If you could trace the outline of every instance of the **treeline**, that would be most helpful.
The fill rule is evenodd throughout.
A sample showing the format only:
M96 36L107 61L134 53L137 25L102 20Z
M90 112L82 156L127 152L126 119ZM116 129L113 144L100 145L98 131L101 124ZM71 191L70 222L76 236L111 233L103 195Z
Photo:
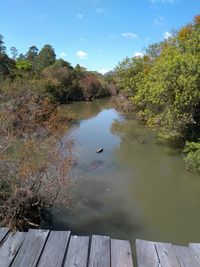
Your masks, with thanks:
M183 150L187 153L186 162L188 168L197 173L200 173L200 85L200 16L196 16L192 22L182 28L178 31L172 33L170 37L161 42L150 45L146 50L145 54L141 57L127 58L120 63L116 68L116 76L115 78L121 93L120 100L120 106L125 106L135 111L139 119L144 120L148 125L153 127L158 126L163 129L161 137L186 148Z
M45 93L60 103L66 103L72 100L89 100L111 95L115 92L115 88L113 84L108 83L102 75L96 72L91 72L82 67L78 64L73 68L70 63L62 59L56 59L55 49L51 45L47 44L40 50L35 46L31 46L28 50L26 54L18 54L16 47L11 47L10 50L11 57L10 58L6 52L6 48L4 45L3 36L0 34L0 82L7 80L12 86L12 82L27 82L36 83L35 88L39 89L40 93Z

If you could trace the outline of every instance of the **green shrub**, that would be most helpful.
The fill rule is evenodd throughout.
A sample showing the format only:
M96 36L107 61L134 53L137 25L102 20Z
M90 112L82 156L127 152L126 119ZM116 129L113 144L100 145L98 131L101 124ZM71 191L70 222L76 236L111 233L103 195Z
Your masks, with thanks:
M187 154L185 158L186 165L188 170L189 170L197 174L200 174L200 143L191 142L187 142L185 147L184 152Z

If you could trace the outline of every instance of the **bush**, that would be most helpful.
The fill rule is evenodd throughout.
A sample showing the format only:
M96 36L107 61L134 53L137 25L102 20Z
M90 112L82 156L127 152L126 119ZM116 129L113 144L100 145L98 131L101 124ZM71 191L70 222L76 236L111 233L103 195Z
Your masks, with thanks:
M87 74L81 78L79 83L83 94L83 98L86 100L90 100L92 99L99 98L101 97L110 95L110 94L107 89L105 85L100 81L98 79L95 75L91 74Z
M24 230L32 226L40 226L44 219L44 210L52 205L56 201L61 201L61 196L59 193L63 188L68 189L68 184L67 176L73 163L74 159L71 152L72 141L69 139L65 139L61 146L66 153L63 155L60 151L60 147L58 143L62 136L67 131L68 125L71 119L69 114L64 114L60 108L46 96L30 90L29 87L18 88L16 83L13 90L12 83L7 83L1 86L0 109L0 174L1 178L0 183L0 222L1 226L6 226L16 230ZM68 200L66 195L65 204Z
M55 201L63 202L68 205L68 194L64 198L59 194L63 189L66 193L69 188L69 182L67 179L67 175L71 166L73 163L73 158L70 150L71 142L66 142L64 150L69 152L66 156L61 156L59 150L54 148L56 144L54 139L50 138L48 141L44 141L27 140L22 143L19 150L14 157L7 154L1 162L0 200L0 225L8 227L14 230L25 230L31 227L39 227L45 221L44 212L47 208L51 207Z
M61 103L65 103L69 102L70 99L72 94L72 82L73 78L71 69L65 66L61 66L56 64L56 63L43 70L43 76L45 77L46 81L46 85L45 85L47 93L48 93L53 96L54 99Z
M200 174L200 143L191 142L187 142L185 147L184 152L188 155L185 158L186 165L188 170L189 170L197 174Z

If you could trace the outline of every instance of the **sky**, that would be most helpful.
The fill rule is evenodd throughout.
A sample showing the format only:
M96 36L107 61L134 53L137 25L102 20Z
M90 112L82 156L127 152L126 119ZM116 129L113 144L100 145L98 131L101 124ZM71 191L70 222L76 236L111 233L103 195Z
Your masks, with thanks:
M51 44L54 48L58 59L62 58L70 62L74 67L77 63L85 67L89 70L98 71L102 73L113 69L122 60L126 57L141 56L145 51L145 47L152 43L158 42L170 36L170 32L174 29L177 30L193 20L194 16L200 14L200 0L0 0L0 32L4 37L5 46L9 55L10 47L15 46L19 53L26 53L31 45L35 45L40 49L46 44Z

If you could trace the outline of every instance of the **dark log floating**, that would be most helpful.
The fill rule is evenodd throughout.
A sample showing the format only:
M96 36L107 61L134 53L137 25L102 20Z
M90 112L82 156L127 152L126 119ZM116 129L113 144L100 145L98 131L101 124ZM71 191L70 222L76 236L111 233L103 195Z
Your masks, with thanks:
M103 150L102 146L100 149L99 147L96 151L96 153L101 153Z

